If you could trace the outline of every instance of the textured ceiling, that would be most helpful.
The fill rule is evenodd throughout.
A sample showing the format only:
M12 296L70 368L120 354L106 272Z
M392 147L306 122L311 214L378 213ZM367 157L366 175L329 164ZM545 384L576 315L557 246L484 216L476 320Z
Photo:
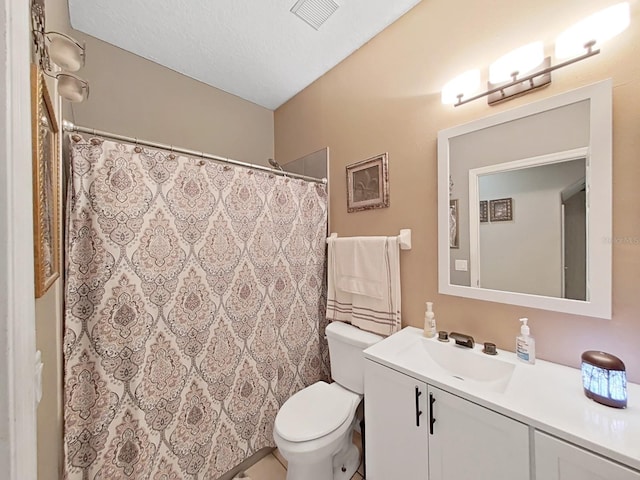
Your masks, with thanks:
M297 0L69 0L70 17L73 28L225 91L270 109L275 109L340 62L417 4L421 0L335 0L340 6L317 31L290 11Z

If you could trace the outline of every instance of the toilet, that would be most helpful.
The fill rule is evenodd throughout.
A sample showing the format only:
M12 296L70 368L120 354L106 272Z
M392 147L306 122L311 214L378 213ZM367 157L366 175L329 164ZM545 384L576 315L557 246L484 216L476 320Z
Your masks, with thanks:
M379 341L382 337L342 322L331 322L326 329L330 356L332 384L320 381L296 393L283 404L276 416L274 430L274 439L281 455L288 461L287 480L347 480L351 478L359 466L360 460L358 449L352 442L352 432L357 421L356 410L363 397L364 389L364 361L363 350Z

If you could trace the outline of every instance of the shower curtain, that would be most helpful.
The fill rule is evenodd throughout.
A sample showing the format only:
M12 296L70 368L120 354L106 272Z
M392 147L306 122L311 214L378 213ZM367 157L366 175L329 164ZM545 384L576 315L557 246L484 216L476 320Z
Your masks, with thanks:
M324 277L327 207L326 186L100 138L71 136L71 173L67 225L67 274L65 288L65 396L64 419L65 478L81 480L149 479L153 480L216 479L262 447L273 446L272 428L279 406L296 391L328 375L328 356L324 335L325 282Z

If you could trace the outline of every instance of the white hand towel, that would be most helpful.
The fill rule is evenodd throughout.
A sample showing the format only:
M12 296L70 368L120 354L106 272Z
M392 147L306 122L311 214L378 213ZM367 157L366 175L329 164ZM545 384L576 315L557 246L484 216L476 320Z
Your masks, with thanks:
M336 287L345 292L380 299L384 298L385 278L386 274L385 267L385 261L387 237L353 237L334 239L335 271Z
M328 258L328 274L327 309L326 314L328 320L348 322L364 330L381 335L387 336L400 330L401 326L399 242L397 237L386 237L384 254L378 272L382 277L374 281L382 283L382 298L348 292L338 288L336 278L338 269L335 251L336 241L341 239L329 239ZM369 289L372 285L365 282L361 286L366 285L364 289Z

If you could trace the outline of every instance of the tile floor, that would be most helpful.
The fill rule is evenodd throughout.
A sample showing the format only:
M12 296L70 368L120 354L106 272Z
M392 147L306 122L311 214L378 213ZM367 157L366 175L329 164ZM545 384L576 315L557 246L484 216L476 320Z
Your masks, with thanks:
M246 470L246 474L252 480L286 480L286 468L287 462L276 449L272 454L268 455ZM359 468L352 478L352 480L363 480L363 467L362 462ZM359 432L354 432L353 439L354 443L361 452L361 438Z

